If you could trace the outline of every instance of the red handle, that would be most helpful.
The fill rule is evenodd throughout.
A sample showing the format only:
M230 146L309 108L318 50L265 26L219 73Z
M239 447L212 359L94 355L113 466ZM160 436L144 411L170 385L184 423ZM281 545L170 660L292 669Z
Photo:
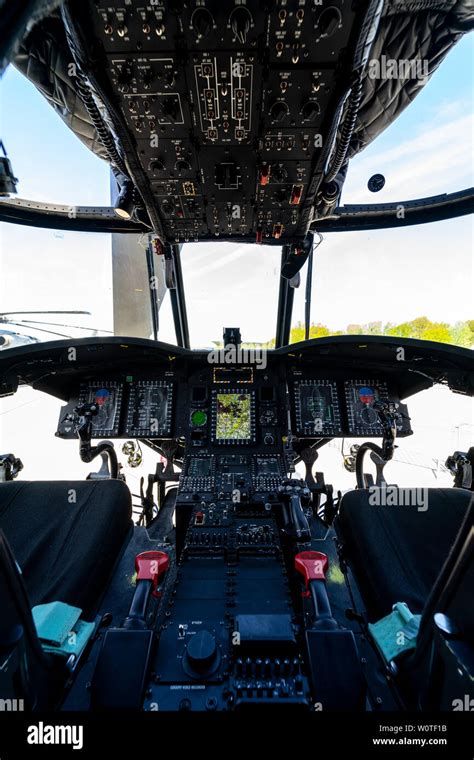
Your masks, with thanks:
M326 580L325 574L327 571L329 564L328 558L325 554L315 551L305 551L295 555L295 569L302 574L305 580L305 585L307 589L310 581L317 580Z
M136 556L135 561L135 567L137 574L137 582L141 580L147 580L152 582L154 592L158 585L159 577L168 569L170 560L168 554L160 551L145 551Z

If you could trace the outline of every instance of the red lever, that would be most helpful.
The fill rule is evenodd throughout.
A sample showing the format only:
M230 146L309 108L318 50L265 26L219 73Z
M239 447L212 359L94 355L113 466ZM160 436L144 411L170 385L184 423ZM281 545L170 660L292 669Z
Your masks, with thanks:
M326 580L325 574L329 565L328 557L324 554L316 551L305 551L298 553L295 557L295 569L302 574L305 580L305 585L308 589L309 582L315 580Z
M152 582L153 590L153 594L155 594L158 584L159 577L168 569L170 560L168 554L160 551L145 551L136 556L135 561L135 567L137 574L137 581L147 580Z
M261 186L265 186L269 183L270 175L270 166L267 164L261 167L260 171L259 182Z

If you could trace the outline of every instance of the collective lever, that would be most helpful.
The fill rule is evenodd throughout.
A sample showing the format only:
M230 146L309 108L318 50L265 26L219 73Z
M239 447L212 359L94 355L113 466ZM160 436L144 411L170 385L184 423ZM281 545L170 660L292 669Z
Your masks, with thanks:
M169 566L169 557L166 553L159 551L144 551L135 557L135 567L137 575L135 592L132 601L129 613L124 623L124 628L146 628L146 611L150 595L157 596L157 590L160 578L167 570Z
M326 574L329 564L328 558L325 554L315 551L305 551L298 553L295 557L295 569L304 576L306 591L311 595L314 611L314 629L333 629L338 627L337 623L333 617L327 592L326 583Z

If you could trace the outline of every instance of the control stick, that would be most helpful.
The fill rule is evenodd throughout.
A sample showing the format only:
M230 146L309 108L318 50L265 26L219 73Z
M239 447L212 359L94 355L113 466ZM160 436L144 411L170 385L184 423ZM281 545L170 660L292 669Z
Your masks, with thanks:
M366 480L363 471L363 462L365 454L369 449L380 460L374 459L377 465L377 485L384 485L383 472L384 465L393 458L395 443L397 432L397 424L402 416L398 410L399 405L397 403L378 400L374 402L373 407L377 413L383 429L383 435L382 448L371 442L364 442L359 448L357 452L355 465L357 485L358 488L366 488Z
M136 586L129 613L124 622L124 628L141 629L146 628L146 611L150 595L159 596L157 590L160 577L168 570L169 564L169 555L160 551L145 551L136 556L135 561L135 568L137 573Z
M83 462L89 463L100 454L104 460L107 455L110 463L110 477L114 479L118 479L118 462L116 453L112 443L108 441L103 441L94 446L91 445L92 433L92 419L98 412L100 407L95 403L84 403L75 407L73 413L66 416L66 419L74 423L76 432L80 441L79 451L80 457Z
M279 486L278 491L281 495L283 499L283 511L284 525L283 529L286 535L296 542L306 543L311 540L311 533L309 524L303 509L303 500L309 504L311 494L304 481L292 480L286 480Z

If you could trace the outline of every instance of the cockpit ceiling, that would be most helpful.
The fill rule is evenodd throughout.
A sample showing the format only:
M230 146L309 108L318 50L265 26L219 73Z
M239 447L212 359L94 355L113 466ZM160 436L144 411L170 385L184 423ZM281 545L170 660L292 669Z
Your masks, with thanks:
M474 11L469 0L400 0L396 2L337 0L280 0L274 3L224 1L150 3L77 0L64 4L33 27L15 55L14 64L35 84L70 128L94 152L111 163L130 214L151 227L165 242L224 239L291 242L303 239L312 223L330 214L339 200L349 159L376 138L416 96L449 50L474 24ZM407 77L395 76L389 61L413 61Z

